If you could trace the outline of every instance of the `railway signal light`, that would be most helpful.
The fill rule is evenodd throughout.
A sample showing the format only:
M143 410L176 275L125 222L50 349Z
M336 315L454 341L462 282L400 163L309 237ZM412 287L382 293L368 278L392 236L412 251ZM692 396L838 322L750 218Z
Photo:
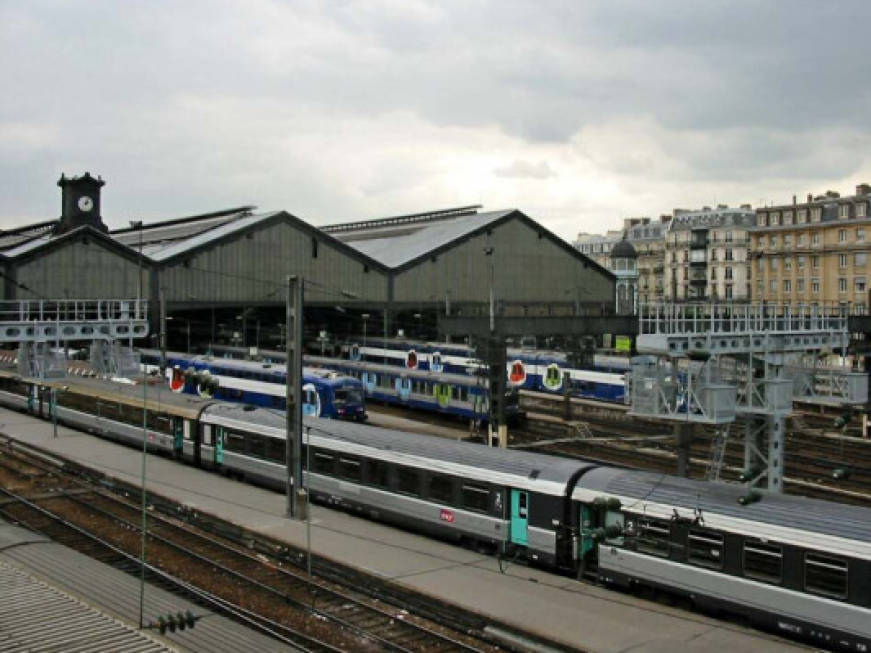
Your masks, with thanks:
M743 506L744 506L760 501L762 497L761 493L755 491L751 491L744 495L738 498L738 503Z
M851 474L851 469L841 467L833 470L832 475L833 480L848 480Z
M834 421L834 428L842 428L852 421L853 415L852 411L847 411L838 416Z
M186 628L193 628L196 622L202 616L196 616L187 609L184 613L180 611L174 614L162 615L158 617L157 622L149 622L147 627L151 629L158 629L161 635L165 634L168 629L172 634L178 630L182 631Z

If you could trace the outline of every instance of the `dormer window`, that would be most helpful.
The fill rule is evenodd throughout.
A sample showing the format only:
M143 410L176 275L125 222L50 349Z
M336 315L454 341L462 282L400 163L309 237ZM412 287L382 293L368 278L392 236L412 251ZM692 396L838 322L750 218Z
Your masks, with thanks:
M850 204L841 204L839 207L839 219L846 219L850 217Z

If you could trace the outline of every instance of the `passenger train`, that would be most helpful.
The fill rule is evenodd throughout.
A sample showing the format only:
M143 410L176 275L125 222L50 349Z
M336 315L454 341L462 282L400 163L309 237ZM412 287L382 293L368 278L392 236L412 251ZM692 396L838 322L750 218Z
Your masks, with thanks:
M568 366L565 354L557 352L535 352L508 349L507 382L511 388L561 394L565 391L565 375L569 376L569 394L582 398L613 402L624 402L626 398L624 374L572 368ZM351 361L365 365L382 365L402 368L405 372L447 374L458 376L478 376L486 369L482 361L474 358L475 351L466 345L457 344L413 343L406 341L387 341L387 349L377 342L361 346L353 344L346 347L342 358L306 355L305 361L319 360L321 366L341 370ZM239 347L211 346L213 354L236 358L248 356L248 350ZM257 353L261 358L277 361L284 361L284 352L264 350Z
M495 552L567 573L592 576L605 585L623 588L653 588L685 597L701 608L740 614L763 628L832 649L867 652L871 646L871 509L761 491L750 501L745 487L685 479L527 452L500 449L376 428L350 422L305 418L304 460L309 460L303 479L313 500L430 535L488 547ZM284 490L286 437L283 416L274 412L164 391L147 399L147 435L149 447L188 463ZM57 417L61 422L136 446L142 446L142 391L88 379L67 379L58 398ZM16 375L4 372L0 374L0 405L49 414L34 399L35 388Z
M192 355L179 352L165 352L169 387L174 391L284 410L286 402L286 366ZM334 371L305 367L303 371L302 386L302 410L305 415L317 417L366 420L365 397L362 384L358 379L340 374ZM160 368L161 354L159 350L141 349L142 365L146 371L154 371Z

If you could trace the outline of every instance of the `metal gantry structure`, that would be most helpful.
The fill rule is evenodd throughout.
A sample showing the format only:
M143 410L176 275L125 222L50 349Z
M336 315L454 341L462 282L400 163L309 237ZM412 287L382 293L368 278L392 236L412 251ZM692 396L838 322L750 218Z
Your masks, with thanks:
M632 414L673 421L680 444L687 445L692 424L714 425L717 434L712 444L709 478L718 479L730 426L741 417L740 434L744 443L744 470L742 477L750 486L764 486L771 491L782 492L786 417L790 414L794 400L847 407L868 402L868 382L866 373L807 364L807 357L817 360L823 356L846 351L850 340L846 308L759 304L648 304L640 307L637 349L642 356L633 360L631 379Z
M93 300L65 299L61 300L28 300L0 301L0 342L19 345L18 371L25 376L42 379L66 376L65 358L57 351L67 343L73 341L90 341L98 345L92 348L97 369L108 374L131 368L130 352L120 347L118 343L146 337L149 331L148 316L148 301L140 299Z

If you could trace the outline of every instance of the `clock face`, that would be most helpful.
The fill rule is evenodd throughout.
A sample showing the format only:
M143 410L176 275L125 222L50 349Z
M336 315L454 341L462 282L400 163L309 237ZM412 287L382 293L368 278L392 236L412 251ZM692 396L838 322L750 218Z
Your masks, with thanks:
M90 197L86 196L81 196L78 201L78 208L84 212L88 212L92 210L94 205L93 201Z

